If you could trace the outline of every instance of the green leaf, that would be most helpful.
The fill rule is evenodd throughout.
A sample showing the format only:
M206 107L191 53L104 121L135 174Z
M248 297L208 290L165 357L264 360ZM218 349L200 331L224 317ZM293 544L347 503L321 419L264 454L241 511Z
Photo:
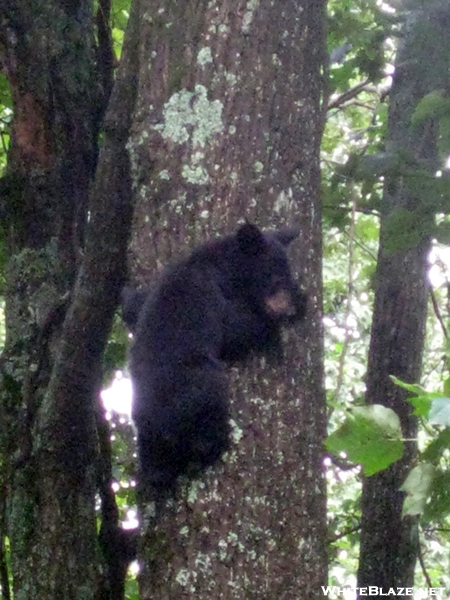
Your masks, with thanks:
M450 100L445 95L445 90L434 90L422 98L417 105L411 120L412 126L417 126L429 119L436 119L450 115Z
M413 415L423 417L428 417L431 406L432 401L432 397L427 394L423 394L425 395L405 398L414 408Z
M421 459L425 461L435 463L441 458L444 451L450 448L450 428L446 428L439 432L438 437L431 442L424 451L421 455Z
M450 379L448 376L444 381L443 388L443 392L445 396L450 396Z
M385 248L388 252L392 252L414 248L426 235L430 233L432 221L427 213L423 211L422 207L413 211L400 207L393 209L387 217L385 225L384 242Z
M2 73L0 73L0 109L7 107L12 109L13 104L12 100L11 89L7 77Z
M415 409L413 414L422 417L427 417L430 423L446 426L450 426L450 398L442 396L442 394L433 392L406 398L409 403L413 405Z
M403 381L392 375L390 375L390 379L397 385L402 388L414 394L421 395L425 395L426 393L426 389L421 386L417 384L409 384Z
M442 425L447 427L450 426L450 398L446 397L439 397L432 400L431 406L429 414L429 423L434 424Z
M425 506L424 513L425 519L429 521L440 521L450 513L450 472L436 468L431 485L431 489L428 495L428 500Z
M407 189L410 195L418 201L423 211L423 216L419 210L415 211L419 218L426 216L427 212L449 212L449 201L450 183L447 175L437 176L419 168L409 168L403 174L405 189Z
M345 452L351 461L361 464L364 474L368 476L386 468L401 457L403 453L402 433L399 419L394 411L381 405L372 405L365 407L356 407L350 411L344 424L335 432L330 435L326 441L327 449L334 453Z
M409 515L413 516L423 514L435 474L435 467L429 463L421 463L412 469L400 489L406 493L402 512L403 516Z

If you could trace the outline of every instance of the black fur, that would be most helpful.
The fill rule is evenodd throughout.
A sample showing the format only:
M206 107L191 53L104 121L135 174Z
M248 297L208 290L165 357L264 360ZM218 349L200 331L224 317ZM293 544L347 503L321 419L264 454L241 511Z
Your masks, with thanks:
M229 447L228 387L222 361L230 362L244 359L251 353L280 357L281 351L280 327L304 316L306 308L306 297L291 277L285 248L299 233L291 230L263 234L255 225L245 224L235 234L201 246L186 259L174 265L163 273L160 280L151 290L126 291L124 319L135 334L130 356L130 370L134 387L133 417L137 430L141 478L158 492L172 491L179 475L194 476L216 462Z
M121 298L122 318L124 322L132 333L136 328L140 312L151 290L147 287L139 289L131 288L133 287L126 286L122 291Z

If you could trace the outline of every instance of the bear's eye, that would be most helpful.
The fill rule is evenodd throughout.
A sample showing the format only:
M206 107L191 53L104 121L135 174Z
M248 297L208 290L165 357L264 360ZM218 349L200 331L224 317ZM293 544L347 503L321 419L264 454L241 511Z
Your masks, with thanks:
M271 294L275 294L281 291L290 291L290 287L289 278L287 277L283 277L279 276L281 277L276 277L271 280L270 284L270 288Z
M280 277L273 277L270 282L270 291L273 293L285 287L283 279Z

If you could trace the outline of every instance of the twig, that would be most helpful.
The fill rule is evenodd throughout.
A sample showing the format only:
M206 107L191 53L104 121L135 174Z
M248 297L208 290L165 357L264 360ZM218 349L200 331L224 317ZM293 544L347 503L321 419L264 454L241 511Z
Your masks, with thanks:
M352 209L349 233L349 250L348 273L348 282L347 305L344 317L345 329L345 335L341 355L339 361L339 367L336 387L333 404L337 402L343 384L345 363L347 353L351 338L348 323L351 314L353 293L354 293L353 271L354 267L354 245L355 229L356 207L356 198L353 196L352 205Z
M3 600L11 600L11 592L9 582L8 570L5 543L5 528L4 524L5 520L6 488L5 484L1 489L0 502L0 576L1 596Z
M325 208L329 210L337 210L345 212L352 212L352 207L348 207L339 205L331 205L323 204L323 208ZM380 217L380 213L378 211L367 208L357 208L356 211L358 213L374 216L374 217L379 218Z
M432 302L434 312L439 322L445 339L448 340L448 334L447 329L441 315L440 311L435 294L433 288L430 287L430 294Z
M377 260L377 256L371 252L371 251L365 244L358 240L356 234L354 233L353 241L356 246L357 246L367 254L372 260L376 262ZM344 231L344 234L348 236L350 235L348 232ZM380 216L378 215L372 215L378 217ZM363 212L361 211L355 211L358 212ZM363 213L366 214L368 213Z
M328 542L331 543L335 542L353 533L359 532L361 528L361 524L356 525L358 526L350 527L341 533L330 536Z
M333 100L329 102L328 107L328 111L335 108L339 108L341 105L357 96L358 94L366 89L366 87L370 82L369 78L362 82L351 88Z
M417 554L420 566L421 566L422 572L427 583L428 588L432 588L433 586L431 580L431 579L426 569L425 564L423 558L422 551L420 543L418 545L418 550Z
M337 457L331 454L327 454L327 458L331 461L331 463L337 467L342 471L347 471L355 469L359 467L359 465L354 463L351 463L347 461Z

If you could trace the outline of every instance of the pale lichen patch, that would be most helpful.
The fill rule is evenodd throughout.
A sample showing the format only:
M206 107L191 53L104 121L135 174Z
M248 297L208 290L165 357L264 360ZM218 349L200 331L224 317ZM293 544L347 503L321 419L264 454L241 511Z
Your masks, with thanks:
M246 11L243 18L242 25L242 31L247 34L250 28L250 25L254 17L254 13L255 9L259 6L259 0L249 0L246 5Z
M188 569L180 569L176 575L175 579L178 584L186 589L192 588L191 589L191 591L195 591L193 586L192 585L192 571Z
M206 168L199 164L194 162L190 165L187 164L183 165L181 174L184 179L189 183L197 185L203 185L207 184L209 180L209 176Z
M280 213L285 211L289 211L292 207L293 199L293 192L291 188L287 190L282 190L279 194L274 203L273 208L275 212Z
M194 92L183 90L176 93L165 103L163 110L163 123L154 125L154 129L161 133L162 137L171 141L176 144L182 144L191 141L193 147L199 146L203 148L208 140L214 135L223 130L222 112L223 104L218 100L210 101L207 96L207 89L201 85L196 85Z
M243 430L237 424L233 419L230 419L231 433L231 437L233 441L236 445L239 444L239 443L243 436Z
M212 51L211 53L211 48L207 47L202 47L199 51L197 55L197 64L203 67L204 66L208 64L213 62Z

